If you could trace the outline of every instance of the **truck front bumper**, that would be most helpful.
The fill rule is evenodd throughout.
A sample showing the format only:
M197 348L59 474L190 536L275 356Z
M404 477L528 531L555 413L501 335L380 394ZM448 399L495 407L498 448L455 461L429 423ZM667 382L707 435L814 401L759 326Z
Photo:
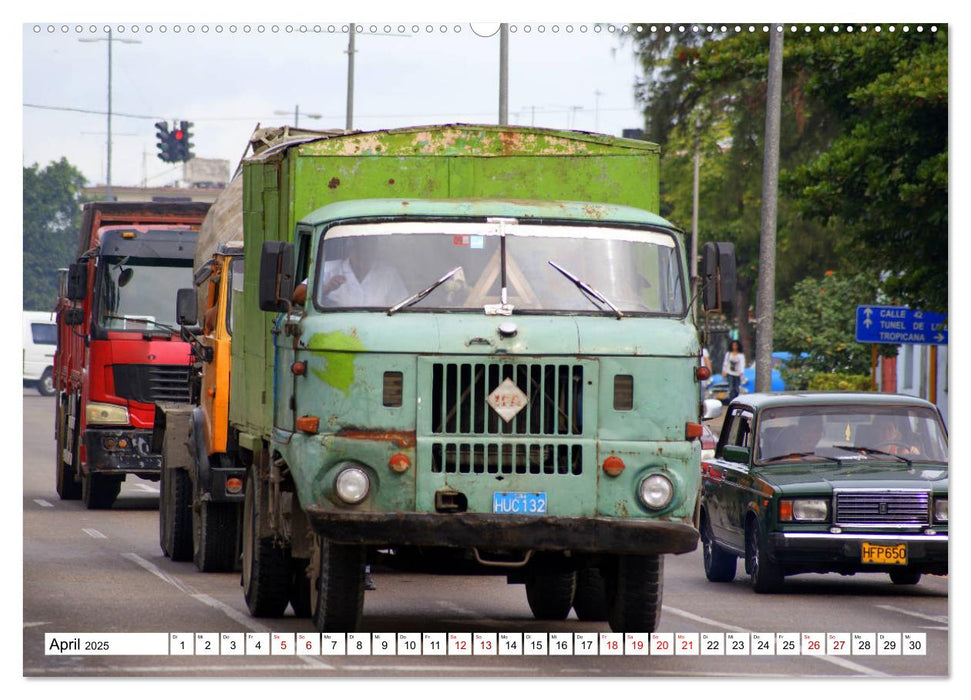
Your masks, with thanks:
M699 532L690 524L644 518L588 518L500 515L469 513L379 513L335 511L309 505L305 510L314 532L326 538L344 544L440 546L504 550L568 551L580 553L642 555L689 552L697 548Z
M128 474L157 479L160 475L162 460L161 454L152 452L152 430L128 428L99 428L85 430L83 437L86 453L86 469L88 473L109 474Z

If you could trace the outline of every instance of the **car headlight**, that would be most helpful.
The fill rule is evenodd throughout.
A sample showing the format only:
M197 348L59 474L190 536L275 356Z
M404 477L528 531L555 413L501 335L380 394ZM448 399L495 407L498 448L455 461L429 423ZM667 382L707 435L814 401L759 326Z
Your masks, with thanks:
M640 499L645 506L653 510L660 510L666 507L672 500L674 493L674 488L672 482L666 477L660 474L651 474L641 481L639 492Z
M948 498L939 498L934 500L934 520L940 522L948 522Z
M346 503L353 505L360 503L367 497L370 489L370 481L366 472L359 467L351 466L342 470L335 479L335 490L339 498Z
M828 517L828 502L824 499L782 499L779 505L779 517L781 521L816 522L826 521Z
M85 409L85 416L87 424L102 425L127 425L129 422L129 413L126 407L109 404L99 403L88 403Z

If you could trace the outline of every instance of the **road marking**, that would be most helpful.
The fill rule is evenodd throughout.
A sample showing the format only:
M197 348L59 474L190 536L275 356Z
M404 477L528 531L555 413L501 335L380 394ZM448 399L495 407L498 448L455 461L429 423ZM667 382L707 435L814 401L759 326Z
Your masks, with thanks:
M53 508L54 506L53 504L43 499L34 499L35 503L42 507L49 508Z
M91 537L97 539L108 539L108 537L99 531L95 529L91 528L83 528L82 531Z
M144 491L155 494L159 494L159 490L157 487L153 487L147 484L140 483L136 483L134 486Z
M46 625L51 623L47 622L24 622L23 625L24 628L29 628L41 626Z
M880 677L885 677L889 674L849 661L840 657L823 655L819 656L814 655L806 657L821 660L867 676ZM703 623L730 630L751 634L754 631L744 628L730 625L711 619L689 613L679 609L664 605L662 609L667 612Z
M123 553L122 557L131 561L157 577L198 601L221 612L235 622L254 632L263 633L271 633L271 629L207 594L201 593L189 585L182 582L179 578L167 574L149 561L134 553ZM323 669L333 669L334 667L316 658L302 655L299 659L302 663Z
M911 616L937 623L948 624L949 621L947 616L939 616L922 614L890 605L876 605L876 607L889 611Z

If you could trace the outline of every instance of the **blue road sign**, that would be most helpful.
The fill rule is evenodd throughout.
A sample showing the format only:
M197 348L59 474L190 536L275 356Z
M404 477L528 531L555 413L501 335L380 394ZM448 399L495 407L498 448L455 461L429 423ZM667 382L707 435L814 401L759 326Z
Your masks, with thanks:
M857 307L856 326L856 342L865 343L948 345L948 335L945 314L915 310L905 307L891 306L862 305Z

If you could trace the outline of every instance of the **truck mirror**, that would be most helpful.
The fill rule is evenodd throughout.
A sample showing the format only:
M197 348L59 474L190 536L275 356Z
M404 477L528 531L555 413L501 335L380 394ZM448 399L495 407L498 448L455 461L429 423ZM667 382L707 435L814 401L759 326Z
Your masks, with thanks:
M703 411L702 420L708 420L716 418L721 415L723 408L722 402L717 399L706 399L703 403Z
M64 312L64 320L66 325L72 326L83 325L84 319L84 310L75 308L73 309L69 309Z
M734 301L736 293L736 262L734 244L726 242L710 242L703 245L702 262L703 306L706 311L715 310L730 316L734 308Z
M74 301L84 300L87 289L87 262L72 263L68 268L67 289L67 299Z
M293 244L281 241L265 241L262 246L261 255L259 285L259 306L262 311L289 312L291 305L290 300L294 289L293 266Z
M198 321L198 311L196 291L190 287L177 290L176 317L178 323L182 326L195 326Z

